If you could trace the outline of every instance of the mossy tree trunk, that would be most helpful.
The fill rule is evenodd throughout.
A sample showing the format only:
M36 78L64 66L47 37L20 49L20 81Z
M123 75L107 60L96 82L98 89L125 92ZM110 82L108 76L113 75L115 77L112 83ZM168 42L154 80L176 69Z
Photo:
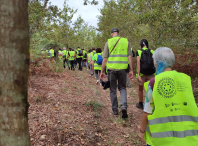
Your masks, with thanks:
M28 13L28 0L0 0L0 146L30 146L29 130L28 125L28 107L29 105L27 99L27 90L29 63L29 36Z

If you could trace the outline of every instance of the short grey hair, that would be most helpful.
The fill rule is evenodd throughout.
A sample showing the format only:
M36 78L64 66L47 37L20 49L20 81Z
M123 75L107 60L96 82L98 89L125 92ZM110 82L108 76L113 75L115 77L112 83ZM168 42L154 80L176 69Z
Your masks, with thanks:
M173 67L173 66L175 62L175 56L173 52L170 48L166 47L160 47L156 49L154 54L153 55L154 64L155 62L157 63L161 62L166 66L164 66L165 68L169 67Z

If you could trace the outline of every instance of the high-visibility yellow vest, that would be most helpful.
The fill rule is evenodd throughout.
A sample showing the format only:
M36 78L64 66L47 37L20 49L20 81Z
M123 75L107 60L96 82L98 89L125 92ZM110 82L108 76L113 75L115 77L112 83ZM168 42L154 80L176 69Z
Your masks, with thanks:
M109 53L109 56L108 61L107 68L112 69L127 69L128 65L128 40L125 38L121 38L112 52L111 51L115 45L119 38L120 37L114 37L108 40Z
M81 49L78 49L76 50L77 56L76 58L83 58L83 55L81 56L79 56L79 50L81 50L83 54L83 52Z
M100 53L96 53L94 56L95 60L94 61L94 70L101 70L102 66L102 65L97 64L97 61L98 55L103 55Z
M70 54L69 58L69 62L70 61L74 60L75 52L76 51L69 51L69 56Z
M144 138L147 144L154 146L198 146L198 110L193 94L191 83L191 79L188 75L174 71L167 71L155 76L155 82L153 90L153 99L155 107L153 114L148 116L148 124Z
M61 52L62 54L63 52L59 50L58 53L59 53L58 56L61 60L62 58Z
M92 51L91 53L92 57L96 54L96 51Z
M51 57L54 57L54 50L52 49L50 49L51 55Z
M45 54L45 51L41 51L42 54Z
M68 52L67 50L64 50L62 51L63 55L63 60L65 60L67 56Z

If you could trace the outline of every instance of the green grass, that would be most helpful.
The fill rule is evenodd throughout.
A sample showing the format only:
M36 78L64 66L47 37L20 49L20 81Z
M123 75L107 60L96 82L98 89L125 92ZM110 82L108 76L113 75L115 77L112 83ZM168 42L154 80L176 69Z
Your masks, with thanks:
M88 102L87 101L85 105L88 106L92 106L94 110L95 114L95 117L99 117L99 110L103 107L104 107L102 104L94 100L92 100Z

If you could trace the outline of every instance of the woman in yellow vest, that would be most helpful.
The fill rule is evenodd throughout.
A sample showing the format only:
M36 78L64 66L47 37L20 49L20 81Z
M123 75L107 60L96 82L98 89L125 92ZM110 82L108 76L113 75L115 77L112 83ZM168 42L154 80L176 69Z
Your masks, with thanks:
M140 45L141 49L137 51L136 55L137 57L137 72L138 72L136 76L137 77L139 86L138 87L138 92L139 102L135 104L137 108L143 109L143 87L144 83L148 81L152 78L154 77L155 69L154 67L152 55L154 52L153 50L149 49L149 45L147 40L146 39L142 39L140 42ZM149 56L151 57L147 57L147 53Z
M90 64L91 66L89 58L92 51L90 48L88 52L89 52L87 55L87 59L88 69L90 70L91 67Z
M93 55L92 60L92 67L95 71L95 76L97 81L96 82L97 85L99 82L100 72L101 74L102 61L103 61L101 52L102 52L101 48L97 48L96 51L97 52ZM100 78L100 86L102 82L102 81Z
M156 70L156 76L150 80L146 89L146 97L145 101L144 108L141 125L139 131L139 137L144 139L148 145L153 146L198 146L198 109L193 95L191 83L191 79L188 75L172 70L175 61L175 57L173 51L166 47L162 47L157 49L153 55L154 63Z

